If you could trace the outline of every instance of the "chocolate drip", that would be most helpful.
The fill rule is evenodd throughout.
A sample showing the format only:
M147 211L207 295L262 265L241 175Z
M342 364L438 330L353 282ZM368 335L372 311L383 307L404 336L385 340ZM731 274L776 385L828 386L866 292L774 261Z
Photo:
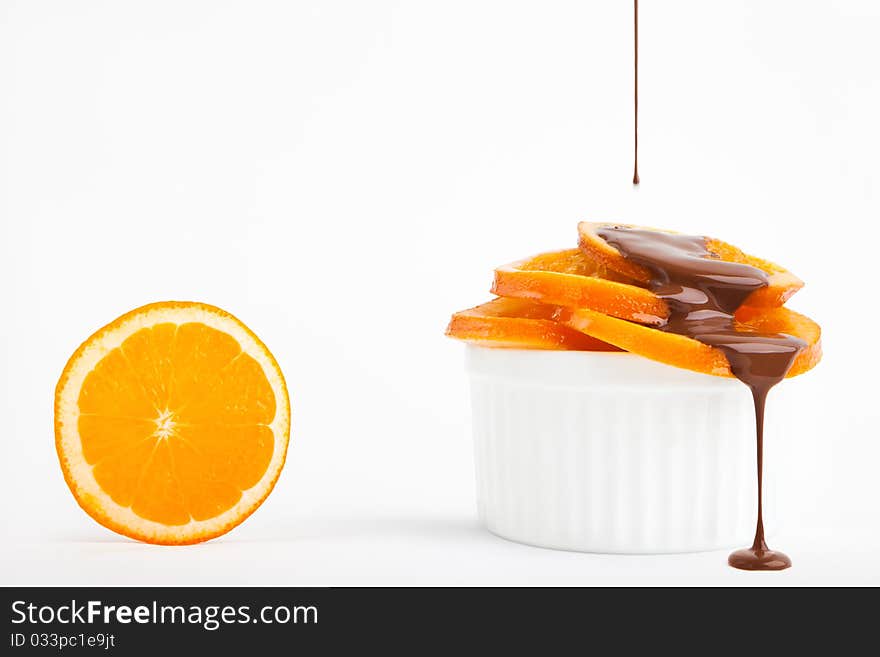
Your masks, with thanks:
M788 557L767 547L764 536L762 494L763 472L763 429L766 400L769 390L783 379L800 351L806 347L805 341L785 334L757 332L736 322L734 313L752 292L768 284L767 273L752 266L720 260L707 249L705 237L675 234L616 226L599 228L596 233L629 260L644 267L652 274L648 288L666 301L670 312L668 320L658 329L689 337L722 350L733 374L752 390L756 418L758 487L758 507L756 531L752 547L734 552L729 558L730 566L750 570L781 570L792 565Z
M638 0L634 0L634 165L633 184L637 186L640 182L638 171Z

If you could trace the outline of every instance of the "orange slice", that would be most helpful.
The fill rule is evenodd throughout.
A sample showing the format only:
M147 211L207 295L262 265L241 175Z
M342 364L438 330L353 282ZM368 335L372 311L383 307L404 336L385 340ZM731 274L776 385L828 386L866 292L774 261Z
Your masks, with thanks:
M565 325L625 350L667 364L703 373L721 376L733 376L724 353L720 350L688 337L637 324L585 309L572 309L560 308L556 315L557 320ZM742 308L736 313L736 319L744 326L760 332L787 334L804 340L808 345L796 358L787 376L795 376L811 369L821 360L821 329L813 320L783 307L766 309Z
M222 535L245 520L270 493L283 467L288 443L290 414L288 394L281 370L269 350L243 323L217 307L191 302L161 302L134 309L96 332L78 348L66 365L57 386L55 400L56 447L65 479L79 505L100 524L128 537L156 544L190 544Z
M624 277L598 263L576 248L544 253L497 268L491 292L500 296L534 300L542 303L579 308L587 308L616 317L647 324L660 325L668 315L667 303L645 288L634 285Z
M552 318L560 308L520 299L498 298L471 309L458 312L453 315L446 331L448 336L483 346L517 348L600 351L618 350L613 346L555 322Z
M781 306L804 285L803 281L784 268L774 263L745 253L738 248L723 241L706 237L706 249L722 260L744 264L758 268L769 275L769 286L754 291L746 300L744 305L759 307L776 307ZM581 222L578 227L580 249L598 264L643 285L647 284L651 278L650 272L644 267L628 260L615 248L609 244L596 233L597 229L611 224ZM620 224L613 225L657 231L658 229Z

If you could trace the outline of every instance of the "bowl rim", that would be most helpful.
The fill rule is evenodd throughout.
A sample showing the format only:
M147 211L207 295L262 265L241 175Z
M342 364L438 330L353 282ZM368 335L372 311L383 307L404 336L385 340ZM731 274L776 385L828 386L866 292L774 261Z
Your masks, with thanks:
M623 387L680 393L684 389L721 392L728 390L740 391L744 395L749 395L747 387L735 378L700 373L659 362L628 352L549 350L489 347L480 345L468 344L465 351L466 370L472 379L485 379L534 387L597 389L612 387Z

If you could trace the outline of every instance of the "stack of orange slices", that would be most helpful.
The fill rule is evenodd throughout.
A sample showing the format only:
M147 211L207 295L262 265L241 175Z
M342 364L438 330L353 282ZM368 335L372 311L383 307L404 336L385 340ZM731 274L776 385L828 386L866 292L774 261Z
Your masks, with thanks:
M644 267L627 259L596 233L604 224L580 222L578 248L545 253L496 268L491 292L499 297L477 307L454 313L446 332L448 336L485 346L515 348L596 351L623 350L675 366L707 374L733 377L724 352L689 337L659 330L669 316L666 302L648 289L650 274ZM783 306L786 302L804 283L786 269L772 262L745 253L736 246L706 236L705 243L711 258L751 265L763 271L768 275L768 285L753 292L735 314L743 329L788 334L806 341L807 346L798 356L788 374L793 376L811 369L821 358L821 329L814 321Z

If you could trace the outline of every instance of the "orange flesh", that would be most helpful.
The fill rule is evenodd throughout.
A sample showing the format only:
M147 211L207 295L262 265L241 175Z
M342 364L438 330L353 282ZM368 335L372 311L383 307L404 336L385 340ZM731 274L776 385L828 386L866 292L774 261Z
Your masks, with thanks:
M498 298L474 308L454 314L446 330L447 336L485 346L516 348L596 351L615 351L617 348L581 332L558 323L552 318L561 309L557 306L543 304L521 299Z
M663 363L707 374L733 377L726 357L722 351L685 336L666 332L585 309L572 309L560 308L556 315L557 320L565 325L625 350ZM821 358L821 331L819 326L807 317L785 308L758 309L754 308L740 308L735 317L743 327L763 332L783 333L797 337L807 342L807 346L797 357L787 376L795 376L807 371L816 365Z
M136 331L119 346L106 354L86 377L80 390L78 427L84 456L101 488L119 505L131 508L138 516L171 526L211 518L237 504L242 492L257 483L266 471L273 452L274 436L268 425L275 416L275 396L259 364L250 355L243 353L236 339L197 321L178 325L162 324Z
M796 292L803 286L803 282L788 270L774 263L745 253L735 246L713 238L706 238L706 250L717 255L721 260L746 264L757 268L768 274L769 278L768 286L755 291L744 302L745 306L766 307L780 307ZM646 268L628 260L596 233L597 229L607 224L580 222L579 227L579 244L582 251L599 265L644 285L650 281L652 275ZM657 230L652 228L637 227L646 230Z

